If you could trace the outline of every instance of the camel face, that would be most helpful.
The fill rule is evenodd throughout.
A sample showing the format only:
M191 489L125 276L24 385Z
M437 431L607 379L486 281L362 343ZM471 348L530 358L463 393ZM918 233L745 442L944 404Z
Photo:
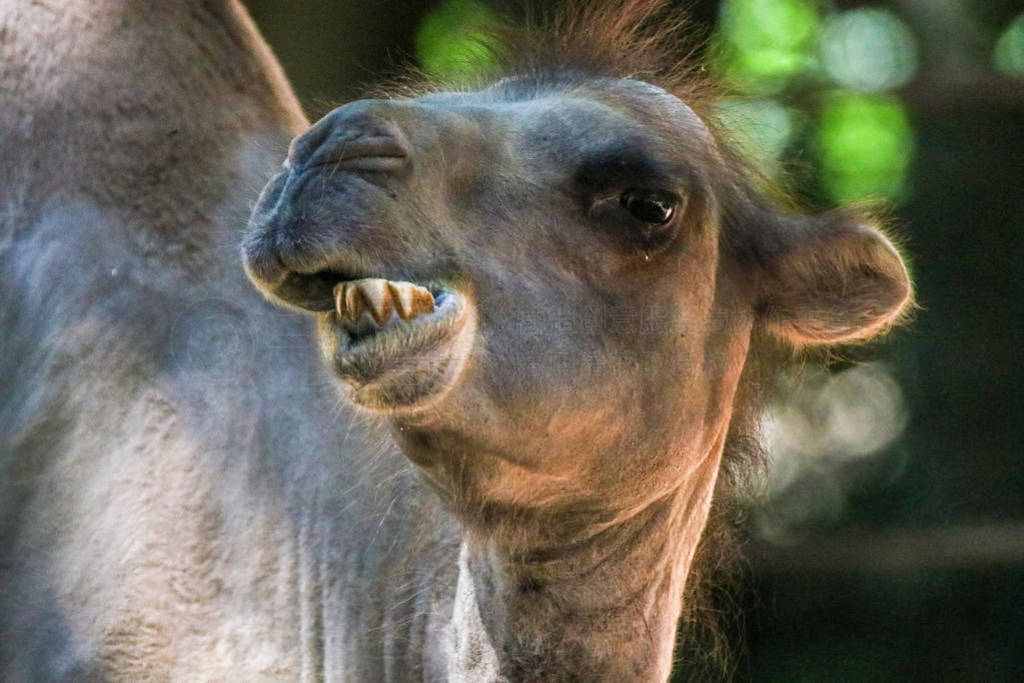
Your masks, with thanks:
M683 103L651 85L625 80L567 92L547 92L536 86L508 79L483 92L436 94L405 101L358 101L335 110L294 142L284 170L266 189L254 214L246 251L248 270L258 285L275 298L318 313L321 346L338 378L352 388L353 400L372 410L408 413L412 422L439 420L447 428L474 431L485 425L500 451L535 452L578 451L601 443L607 450L634 452L640 443L662 453L676 439L693 436L703 416L710 385L722 382L729 354L743 356L743 337L751 319L717 290L718 242L712 192L701 169L712 160L708 131ZM514 447L502 437L537 442L524 449ZM419 308L407 310L414 295L422 298Z
M322 348L329 364L355 402L373 411L392 414L403 450L444 488L454 485L459 497L496 503L614 501L617 511L646 503L683 482L723 442L754 325L796 343L833 341L870 333L900 311L908 295L905 270L884 236L850 216L786 216L754 200L700 119L681 100L652 85L628 78L548 78L506 78L479 92L431 94L404 100L363 100L338 108L293 142L283 172L267 186L254 212L245 246L247 272L258 286L273 299L316 313ZM472 458L472 468L450 471L461 458Z

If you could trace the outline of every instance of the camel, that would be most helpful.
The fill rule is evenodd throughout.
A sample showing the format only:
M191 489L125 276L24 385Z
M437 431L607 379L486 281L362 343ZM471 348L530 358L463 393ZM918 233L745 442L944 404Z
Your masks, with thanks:
M343 105L310 128L272 56L236 0L72 0L0 4L0 81L13 96L0 111L0 253L4 402L0 410L0 563L0 670L5 680L665 680L671 672L675 634L697 548L739 445L747 440L768 348L829 345L869 338L896 322L912 293L899 253L870 218L849 209L801 216L768 203L716 133L703 86L665 60L671 32L645 29L659 2L610 2L602 11L580 10L552 30L517 36L515 57L475 87L415 89Z

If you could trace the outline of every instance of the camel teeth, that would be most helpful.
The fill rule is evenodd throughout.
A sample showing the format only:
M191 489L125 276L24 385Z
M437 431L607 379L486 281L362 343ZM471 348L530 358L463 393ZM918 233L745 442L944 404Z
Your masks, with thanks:
M339 319L345 316L344 315L346 306L345 303L345 297L346 283L340 283L334 287L335 307L335 311Z
M388 281L388 287L398 315L404 320L409 320L413 315L413 294L411 290L412 283Z
M422 313L431 313L434 309L434 302L433 297L427 289L409 282L399 282L389 281L388 286L400 317L407 321Z
M358 281L356 285L370 309L372 316L378 325L383 323L390 317L393 307L388 288L388 281L378 278L368 278Z
M357 321L363 309L363 301L360 296L357 288L353 282L348 282L345 288L345 317L352 321Z
M340 283L334 288L335 310L339 319L346 319L353 322L358 321L363 312L369 312L378 325L385 323L391 316L395 311L402 320L408 321L423 313L432 313L435 308L435 301L428 289L412 283L401 281L392 281L379 278L365 278Z
M432 313L435 309L435 302L432 294L425 288L415 285L411 285L412 295L412 310L410 317L423 313Z

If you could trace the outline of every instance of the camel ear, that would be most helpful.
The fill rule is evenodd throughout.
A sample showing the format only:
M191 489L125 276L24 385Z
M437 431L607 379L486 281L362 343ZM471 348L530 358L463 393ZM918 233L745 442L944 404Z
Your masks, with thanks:
M787 219L770 238L771 247L760 252L761 267L758 309L761 322L769 332L796 345L836 343L866 339L886 329L895 321L911 300L911 286L908 274L900 255L889 240L876 228L849 214L836 213L812 217Z

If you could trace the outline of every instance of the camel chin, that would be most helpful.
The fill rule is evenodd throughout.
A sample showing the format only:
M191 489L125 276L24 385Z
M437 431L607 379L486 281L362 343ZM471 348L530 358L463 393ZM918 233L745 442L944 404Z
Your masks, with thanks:
M470 297L449 283L430 282L425 284L380 278L362 278L340 282L334 287L335 309L318 314L318 334L322 351L336 378L349 389L349 398L364 409L384 413L402 413L415 412L436 405L457 384L469 358L476 326L475 308Z

